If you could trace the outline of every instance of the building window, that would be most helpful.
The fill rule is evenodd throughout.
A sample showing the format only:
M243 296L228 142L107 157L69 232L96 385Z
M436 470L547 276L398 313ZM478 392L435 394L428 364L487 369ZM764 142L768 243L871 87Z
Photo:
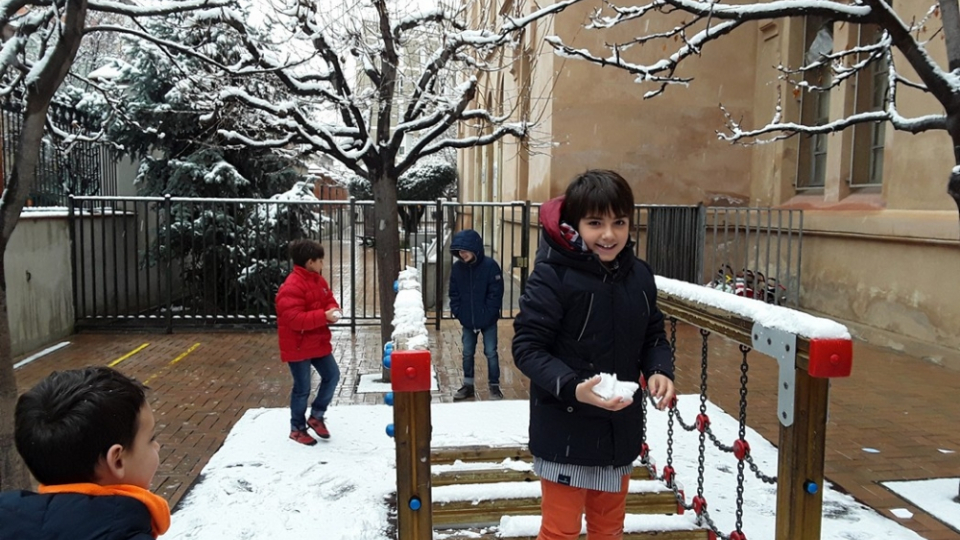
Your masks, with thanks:
M831 77L831 65L827 62L816 68L805 71L802 77L807 86L801 92L800 122L804 125L823 125L830 121L830 93L810 90L810 86L822 87L828 85ZM827 156L827 134L800 137L797 181L797 189L823 188L825 183ZM808 66L815 63L833 51L833 23L824 18L811 16L805 18L804 41L804 65Z
M853 148L849 178L851 186L864 186L879 185L882 184L886 121L856 125L853 131ZM885 109L888 97L888 82L889 68L887 56L873 61L857 74L855 82L855 107L854 114ZM881 38L882 33L879 27L872 25L860 25L859 30L858 45L863 46L875 43ZM865 56L858 61L867 60Z

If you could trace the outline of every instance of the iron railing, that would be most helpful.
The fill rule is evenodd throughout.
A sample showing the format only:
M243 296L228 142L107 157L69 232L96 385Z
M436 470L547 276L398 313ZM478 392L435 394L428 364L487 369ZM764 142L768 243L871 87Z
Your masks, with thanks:
M66 151L56 148L48 134L43 138L37 170L37 177L28 199L28 206L66 206L68 195L117 195L116 155L111 147L105 143L90 141L75 141ZM15 93L0 98L0 139L2 143L3 177L8 178L15 162L16 148L22 128L23 116L22 103ZM98 131L98 127L92 119L76 110L58 103L52 103L48 115L51 122L62 130L72 133L80 131L86 133Z
M69 200L73 248L75 309L78 327L111 325L181 327L233 325L250 326L272 325L275 318L273 301L277 288L291 268L285 250L290 239L304 237L319 240L325 247L324 273L344 311L340 325L378 324L380 316L374 237L376 222L372 201L314 200L309 201L159 197L72 196ZM796 211L769 209L708 209L698 206L637 206L634 250L662 276L703 284L718 266L731 270L711 285L736 294L794 306L799 302L802 214ZM501 313L503 318L514 318L540 242L539 205L528 202L468 203L439 201L400 201L408 231L401 227L401 268L412 265L421 271L426 314L432 325L453 317L446 302L449 273L453 260L449 248L453 232L474 227L483 237L485 254L497 261L504 273L505 290ZM777 284L776 294L765 294L769 284Z

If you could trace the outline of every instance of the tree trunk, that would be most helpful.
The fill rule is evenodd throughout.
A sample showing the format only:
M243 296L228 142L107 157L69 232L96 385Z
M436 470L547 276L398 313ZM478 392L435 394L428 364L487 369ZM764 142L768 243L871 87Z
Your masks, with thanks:
M15 448L14 439L14 410L17 398L17 388L11 353L11 339L9 328L5 273L0 263L0 490L27 489L31 483L28 472ZM5 252L7 242L4 241L0 247L0 253Z
M397 178L390 178L388 174L382 172L371 182L374 197L375 233L377 275L381 322L381 347L391 339L395 296L394 285L400 270L397 183ZM383 380L390 381L390 371L383 366L382 371Z
M47 113L51 99L62 83L74 61L82 37L87 7L87 0L68 0L62 17L58 21L61 33L51 53L36 76L25 88L24 118L11 172L0 200L0 266L3 266L6 249L35 180ZM29 489L31 480L14 446L14 412L17 396L17 389L13 363L5 278L5 271L0 270L0 489Z
M953 199L958 207L958 211L960 211L960 113L951 114L948 110L947 130L950 136L953 147L955 162L955 166L952 170L948 182L947 192Z

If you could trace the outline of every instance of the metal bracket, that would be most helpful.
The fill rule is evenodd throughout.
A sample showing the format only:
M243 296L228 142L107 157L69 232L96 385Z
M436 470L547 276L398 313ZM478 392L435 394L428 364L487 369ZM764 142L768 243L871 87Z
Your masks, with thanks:
M796 368L796 334L782 330L764 327L759 323L755 323L752 330L752 349L777 359L779 366L778 397L778 419L783 426L788 427L792 425L794 420L794 415Z

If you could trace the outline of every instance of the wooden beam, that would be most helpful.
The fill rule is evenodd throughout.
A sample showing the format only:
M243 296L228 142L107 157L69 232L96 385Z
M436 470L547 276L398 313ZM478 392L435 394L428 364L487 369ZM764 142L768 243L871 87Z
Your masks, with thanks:
M779 440L776 540L820 540L825 450L825 437L829 383L829 379L813 378L804 370L796 369L794 421L790 427L781 426ZM817 489L813 494L806 491L807 482L815 482Z
M444 503L433 503L433 520L435 528L474 526L498 524L502 516L539 515L541 498L536 497L512 499L496 499L476 501L472 500L453 501ZM677 502L671 491L653 492L631 493L627 494L626 509L627 514L675 514L677 510Z
M658 306L667 317L672 317L695 326L723 336L740 344L752 347L752 339L753 321L744 318L724 310L672 295L663 291L659 291L657 300ZM797 367L806 370L809 362L809 339L798 335L796 342L797 346L796 363Z
M433 532L431 515L432 507L431 477L430 470L430 439L431 427L430 404L431 397L429 390L416 392L394 392L394 436L396 445L397 495L398 538L405 540L432 540ZM419 507L415 508L410 505L414 501L419 502Z
M539 481L539 477L531 470L524 471L501 467L493 467L481 469L453 470L438 472L434 472L432 476L432 483L433 487L462 484L477 484L507 482L524 482ZM636 480L651 480L649 468L637 466L633 468L630 478Z
M526 446L479 446L443 447L431 449L431 464L452 464L457 461L468 462L501 462L505 459L532 461L533 457Z
M695 530L673 531L657 531L624 533L622 540L709 540L709 531L702 529ZM457 531L444 531L443 537L447 540L536 540L536 537L528 536L505 537L496 532L488 532L472 529L462 529Z

